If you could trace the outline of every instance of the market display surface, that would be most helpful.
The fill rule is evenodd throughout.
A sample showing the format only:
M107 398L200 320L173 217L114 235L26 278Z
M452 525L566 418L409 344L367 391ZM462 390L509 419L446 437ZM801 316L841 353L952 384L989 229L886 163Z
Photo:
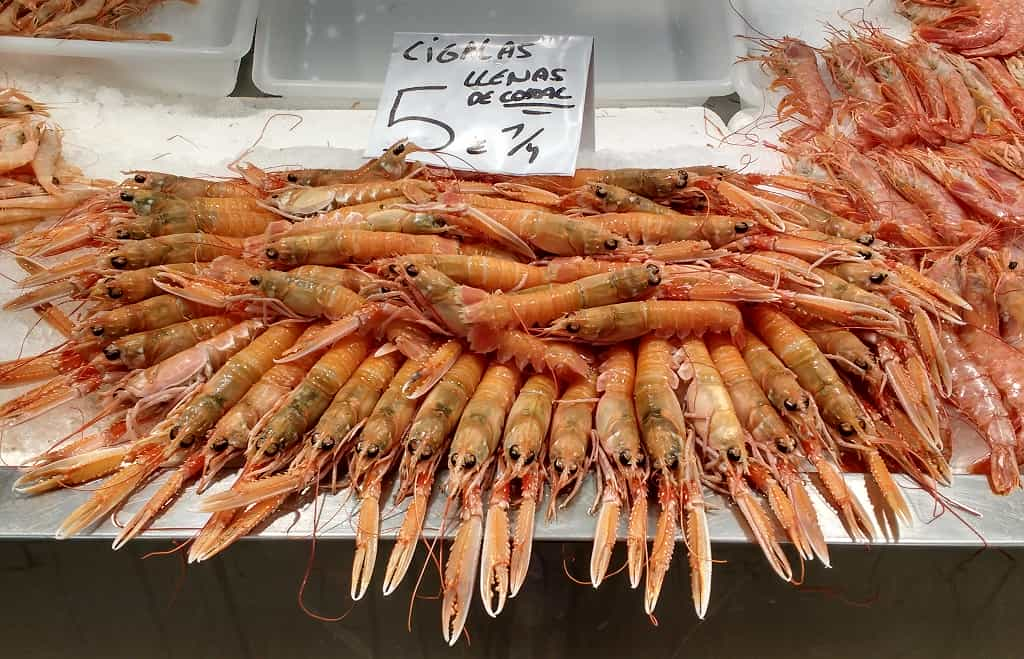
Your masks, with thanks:
M993 499L1019 490L1024 444L1024 296L1017 235L1024 215L1024 65L1024 14L979 1L963 8L904 2L898 6L918 24L916 35L902 40L864 23L835 29L822 49L792 38L762 41L752 56L786 93L779 110L786 172L771 175L712 165L666 168L579 169L573 177L493 175L407 160L420 147L404 140L356 169L261 168L241 156L222 179L133 170L121 183L91 179L63 161L61 131L26 90L0 91L0 215L9 249L25 273L7 311L32 309L67 340L52 349L0 364L0 384L33 387L0 405L3 429L75 408L89 410L22 470L12 487L22 496L85 486L88 498L62 520L57 537L75 536L116 514L132 495L145 488L145 503L119 521L115 549L172 513L185 486L195 484L204 518L186 550L190 561L204 561L311 496L325 506L354 504L355 555L350 595L361 599L377 571L388 594L406 577L424 533L432 505L455 536L443 555L442 631L451 644L459 638L477 590L486 612L496 616L525 582L535 529L590 494L593 586L609 577L620 529L625 534L626 576L652 614L677 547L689 565L694 611L703 618L712 594L712 519L735 515L780 579L794 581L794 558L831 564L825 529L838 523L852 542L897 538L915 523L910 497L923 497L970 529L975 510L947 493L956 473L984 473ZM395 546L377 561L382 509L404 504Z

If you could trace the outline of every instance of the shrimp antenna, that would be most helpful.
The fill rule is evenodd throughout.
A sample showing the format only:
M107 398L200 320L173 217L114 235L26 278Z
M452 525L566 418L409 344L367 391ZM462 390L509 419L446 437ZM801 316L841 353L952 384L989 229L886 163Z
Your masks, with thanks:
M480 172L479 168L478 168L469 161L455 153L437 150L425 150L424 153L428 153L437 156L447 170L454 175L454 171L442 156L448 156L457 160L465 164L470 171Z
M744 24L751 30L766 39L775 39L757 28L737 9L733 0L729 0L729 6L732 12L737 15ZM738 38L746 38L745 35L738 35Z
M299 606L304 613L310 617L321 622L338 622L345 618L354 608L353 602L346 611L337 617L329 617L319 614L307 607L305 600L305 591L314 564L317 539L317 529L320 516L327 501L325 496L318 505L319 495L319 478L314 485L313 510L313 520L310 550L305 569L297 596Z
M228 165L228 169L233 171L232 168L237 167L242 160L251 154L264 138L271 122L275 119L281 117L290 117L296 119L295 123L287 130L290 132L294 131L305 119L300 115L295 113L275 113L268 117L255 141L247 148L233 161Z

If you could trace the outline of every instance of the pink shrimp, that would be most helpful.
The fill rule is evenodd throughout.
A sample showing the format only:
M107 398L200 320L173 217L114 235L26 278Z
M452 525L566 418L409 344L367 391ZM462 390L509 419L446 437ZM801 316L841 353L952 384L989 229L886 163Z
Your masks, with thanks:
M997 91L992 82L975 64L959 55L950 52L947 57L959 72L977 108L978 115L984 123L988 132L997 132L1016 133L1022 130L1020 125L1013 112Z
M949 329L943 329L938 336L951 367L953 386L952 399L959 409L981 432L989 446L988 469L993 491L998 494L1006 494L1020 486L1020 477L1015 456L1016 438L1010 418L999 391L986 370L964 347L961 341Z
M929 94L932 104L932 111L929 116L935 130L947 139L956 142L964 142L972 136L977 118L977 108L962 76L938 48L924 43L915 42L904 51L916 67L922 71L921 78L936 81L941 91L941 98ZM939 114L934 111L936 104L941 101L945 104L946 115Z
M1016 455L1018 463L1024 458L1024 361L1020 352L1007 344L995 335L971 327L961 330L960 339L966 349L986 371L1001 394L1004 405L1015 421L1016 435Z
M898 192L924 212L931 224L948 245L958 244L985 231L985 226L968 218L966 213L945 188L925 173L910 160L895 151L875 151L871 157L888 180Z
M980 58L972 61L990 81L992 85L1003 97L1009 105L1015 116L1019 118L1024 116L1024 90L1013 77L1005 64L1001 59L991 58Z
M938 75L929 53L931 47L924 42L914 41L894 54L903 64L905 73L916 88L925 118L934 125L948 121L949 111L941 79Z
M1014 55L1024 48L1024 3L1015 1L1006 3L999 3L998 11L1005 18L1005 30L1001 37L992 43L980 47L960 50L965 56L972 57L1007 56Z
M936 132L924 112L924 107L913 83L911 73L912 67L908 66L899 56L903 49L902 44L876 28L866 28L854 43L879 84L879 90L896 108L900 114L913 122L914 131L923 139L938 146L944 142L943 137Z
M836 165L837 174L872 220L875 234L884 239L895 238L915 246L935 246L939 243L925 214L916 206L910 203L883 179L870 159L858 153L851 147L836 141L833 145L834 155L831 160Z
M786 142L799 141L826 129L832 120L832 100L819 73L817 59L813 50L804 42L788 37L773 43L761 43L768 51L766 55L751 59L760 59L776 76L769 89L773 90L784 86L790 91L779 104L777 112L780 119L788 119L801 114L802 125L789 130L780 137Z
M923 39L959 50L967 50L991 45L1002 39L1006 33L1007 21L1003 0L977 0L970 6L956 10L932 25L919 26L916 33Z
M1013 221L1018 214L1016 210L1002 200L994 197L991 183L984 175L977 158L966 160L962 157L956 158L945 157L934 151L914 148L905 150L904 154L913 160L924 169L962 203L979 217L992 224L1000 224L1007 221ZM983 180L977 179L980 174Z
M832 43L825 56L834 81L847 97L847 113L852 115L859 130L875 140L894 146L909 143L915 139L914 120L909 115L892 112L892 105L884 94L882 86L873 77L856 46L852 42L839 41Z
M996 385L980 361L965 348L964 341L948 327L940 327L938 334L939 341L950 367L952 389L950 398L960 411L980 432L989 447L989 452L987 469L992 489L996 494L1006 494L1020 486L1020 474L1017 466L1016 453L1017 441L1010 415ZM954 290L958 290L960 286L959 267L960 253L955 251L939 260L929 269L928 276Z

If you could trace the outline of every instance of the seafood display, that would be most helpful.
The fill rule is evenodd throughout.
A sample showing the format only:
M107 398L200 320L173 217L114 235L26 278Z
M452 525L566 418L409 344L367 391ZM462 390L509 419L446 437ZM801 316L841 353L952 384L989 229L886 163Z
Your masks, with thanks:
M167 0L7 0L0 3L0 36L14 36L103 41L172 41L172 36L165 33L141 32L123 29L121 23L144 15ZM200 0L179 0L193 4Z
M5 310L35 310L67 339L53 350L0 363L0 386L30 388L0 405L0 428L10 428L86 399L96 412L25 465L15 487L25 497L99 481L56 532L62 538L78 535L117 511L149 484L146 502L120 527L115 550L142 533L191 486L207 519L186 549L189 562L208 560L309 494L356 504L351 598L362 599L378 573L385 595L394 592L413 566L432 500L445 503L440 537L453 536L440 567L442 637L454 645L478 594L486 614L497 616L525 584L535 529L578 499L588 478L595 484L590 580L594 588L613 578L612 559L623 536L624 577L652 615L676 553L685 554L695 614L703 619L711 601L714 559L708 518L735 514L781 580L800 581L794 560L832 563L820 516L833 513L854 543L894 537L915 521L903 488L921 490L947 508L964 425L981 439L969 472L986 475L994 498L1017 491L1024 457L1024 245L1018 241L1024 217L1024 79L1017 59L1020 16L977 1L960 8L947 3L899 3L920 27L906 42L865 24L833 32L820 50L792 38L763 41L753 55L786 93L778 111L786 172L769 174L706 166L659 169L581 169L573 176L505 176L409 162L419 147L404 139L359 168L266 170L240 160L220 180L134 170L119 184L85 179L60 158L60 131L45 121L45 108L15 89L0 91L0 215L10 250L26 273ZM392 505L402 521L386 560L378 556L382 521ZM847 485L853 472L864 474L871 500ZM712 495L729 509L711 512Z

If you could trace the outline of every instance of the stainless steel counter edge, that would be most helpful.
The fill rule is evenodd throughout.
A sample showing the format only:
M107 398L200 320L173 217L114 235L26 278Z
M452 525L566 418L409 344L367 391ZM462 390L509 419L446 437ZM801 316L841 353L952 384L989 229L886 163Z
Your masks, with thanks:
M941 488L942 495L971 511L942 509L932 497L903 477L897 477L914 514L913 525L900 529L897 540L876 538L876 543L921 546L1001 546L1024 545L1024 491L1001 497L992 494L983 476L957 476L953 488ZM97 483L31 497L14 494L11 487L19 472L13 468L0 468L0 538L24 540L52 539L61 521L99 487ZM305 539L311 537L315 517L317 538L323 539L353 539L356 503L347 491L320 494L315 503L312 494L293 498L253 535L262 539ZM535 537L541 541L592 540L595 521L588 511L594 497L594 482L591 476L574 501L549 522L543 519L543 506L539 510ZM188 539L201 527L208 515L198 510L198 495L190 487L172 507L161 515L143 537L149 539ZM750 537L736 511L717 497L710 497L709 524L713 542L751 542ZM118 523L129 519L161 482L159 478L131 498L121 513L77 537L88 540L110 540L118 533ZM824 535L830 544L853 544L836 515L811 487ZM382 537L393 538L400 524L404 504L396 507L390 500L382 501ZM427 523L426 535L438 535L445 503L443 493L435 490ZM879 510L862 474L849 474L846 481L869 509ZM453 510L445 526L447 534L453 530L458 519ZM209 489L213 492L228 488L231 481L230 476ZM652 505L652 521L658 510Z

